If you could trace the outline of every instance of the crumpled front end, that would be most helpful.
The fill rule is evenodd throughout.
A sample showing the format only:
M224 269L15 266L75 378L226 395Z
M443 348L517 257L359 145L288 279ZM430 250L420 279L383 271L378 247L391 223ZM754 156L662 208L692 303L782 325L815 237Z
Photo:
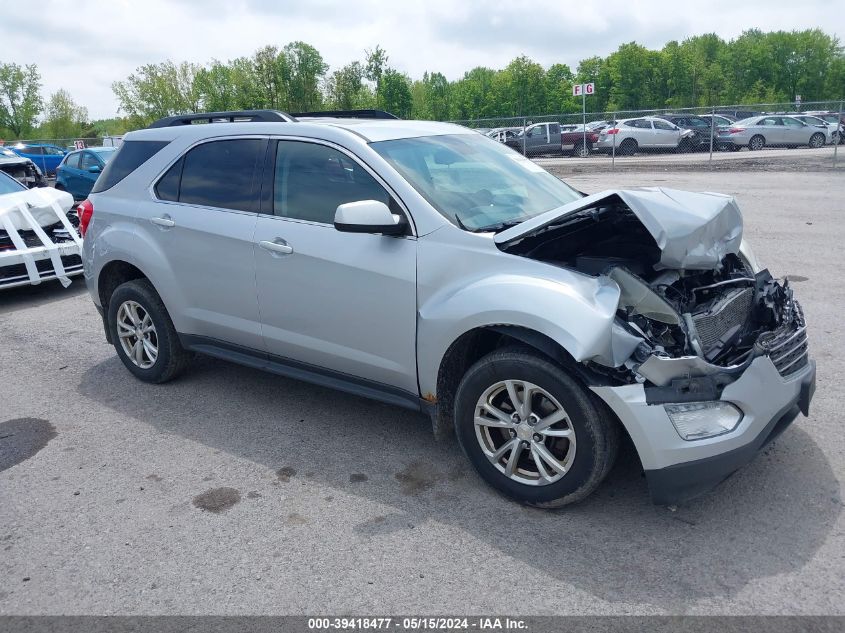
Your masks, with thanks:
M575 270L614 283L621 292L611 335L639 341L625 360L597 356L576 359L605 379L593 388L622 421L637 448L656 502L671 503L696 495L728 476L785 428L801 411L807 416L815 385L815 364L810 360L805 317L787 281L775 280L768 271L758 269L742 244L742 223L738 208L731 197L654 189L602 193L582 200L580 208L544 221L500 244L506 251Z

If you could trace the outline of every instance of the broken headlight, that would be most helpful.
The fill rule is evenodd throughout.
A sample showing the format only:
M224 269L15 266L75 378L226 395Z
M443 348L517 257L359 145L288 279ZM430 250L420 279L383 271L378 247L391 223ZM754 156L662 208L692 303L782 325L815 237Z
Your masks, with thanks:
M734 430L743 417L742 412L733 404L721 401L708 401L671 404L665 404L664 408L676 430L682 439L689 441L717 436Z

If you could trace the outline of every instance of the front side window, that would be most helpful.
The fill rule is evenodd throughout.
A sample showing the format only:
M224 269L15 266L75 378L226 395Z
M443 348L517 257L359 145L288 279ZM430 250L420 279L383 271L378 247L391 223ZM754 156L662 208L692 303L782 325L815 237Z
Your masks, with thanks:
M193 148L185 155L179 188L178 201L182 203L253 212L255 199L253 183L255 168L264 146L264 141L260 139L235 139L207 142Z
M75 153L69 155L65 161L65 166L76 169L80 168L79 167L80 155L79 153Z
M675 128L670 124L666 122L658 120L653 121L655 129L666 130L674 130Z
M81 154L80 169L86 170L94 166L101 166L100 161L90 152L85 152Z
M319 144L295 141L278 141L276 153L273 198L274 215L328 224L333 224L337 207L341 204L365 200L376 200L385 203L397 213L397 207L386 190L358 163L336 149Z
M444 217L461 228L477 231L503 228L559 207L580 198L579 193L551 174L513 150L477 134L456 134L400 139L371 143L371 147L389 163Z

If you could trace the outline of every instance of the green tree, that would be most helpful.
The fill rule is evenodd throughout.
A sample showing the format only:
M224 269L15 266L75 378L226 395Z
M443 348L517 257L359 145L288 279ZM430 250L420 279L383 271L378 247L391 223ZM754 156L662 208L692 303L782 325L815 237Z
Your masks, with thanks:
M255 108L286 109L289 102L287 90L290 82L290 70L286 55L275 46L264 46L253 54L251 67L247 69L256 87L255 93L256 99Z
M453 83L451 87L450 118L460 120L498 116L502 116L502 111L494 96L494 81L498 71L484 67L476 67L464 74L463 78Z
M22 137L34 128L35 122L43 107L43 101L40 95L41 84L40 75L36 65L27 65L22 67L13 63L0 63L0 128L5 128L11 131L16 137Z
M365 68L360 62L354 61L331 73L326 82L326 91L329 105L332 109L349 110L368 106L372 104L373 98L372 94L364 84Z
M412 107L412 98L410 86L410 81L407 76L391 68L385 68L381 76L377 93L378 107L392 113L401 118L406 118L410 116Z
M140 67L125 80L113 83L112 87L120 106L120 110L126 113L135 125L143 126L158 118L172 115L199 111L200 101L194 85L194 77L201 67L184 61L178 65L169 60L159 64L149 64Z
M283 52L289 70L287 91L288 108L293 111L308 111L317 110L322 107L322 94L320 90L320 85L328 69L322 57L316 48L303 42L297 41L284 46Z
M521 116L542 113L546 102L545 72L541 65L523 55L512 60L505 69L496 74L494 81L494 93L497 102L508 116Z
M51 95L47 102L44 113L45 117L41 127L43 135L52 139L70 138L87 136L86 132L92 127L88 120L88 114L87 109L76 104L69 93L65 89L60 89Z

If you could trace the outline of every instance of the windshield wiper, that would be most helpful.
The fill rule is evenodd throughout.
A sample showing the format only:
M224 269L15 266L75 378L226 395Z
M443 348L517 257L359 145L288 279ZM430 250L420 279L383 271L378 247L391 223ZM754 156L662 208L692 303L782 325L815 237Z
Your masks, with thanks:
M515 219L492 224L473 229L473 232L499 232L522 223L526 218L522 219Z

